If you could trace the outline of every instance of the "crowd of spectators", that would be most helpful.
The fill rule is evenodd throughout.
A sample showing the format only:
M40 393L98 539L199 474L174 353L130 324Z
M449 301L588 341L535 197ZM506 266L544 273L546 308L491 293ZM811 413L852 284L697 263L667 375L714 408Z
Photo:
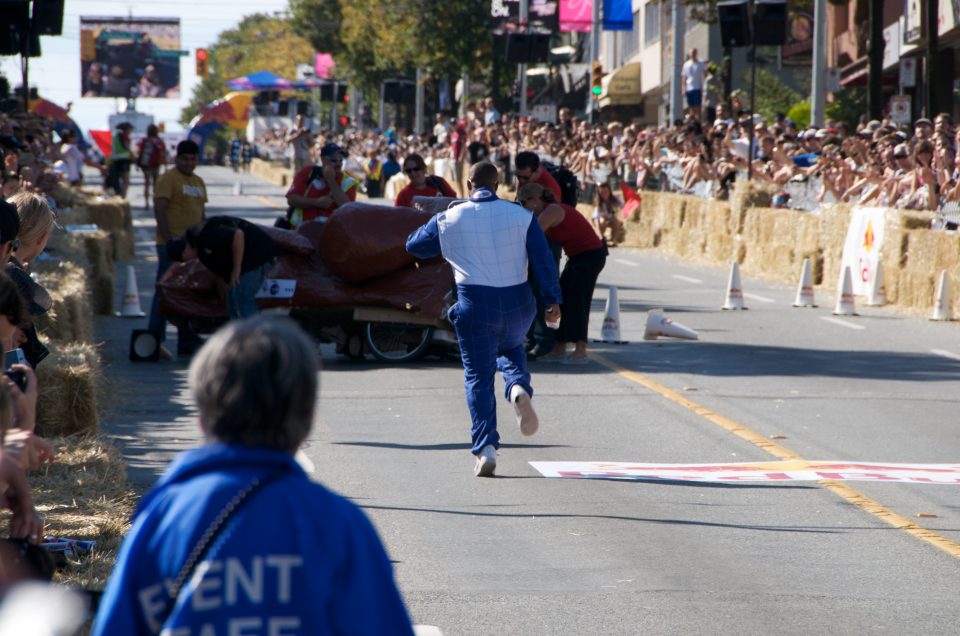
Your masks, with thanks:
M750 114L738 100L716 107L713 121L701 121L690 115L670 127L660 129L613 121L593 125L564 108L559 110L557 123L547 123L497 112L488 101L468 104L464 118L437 117L434 127L418 136L394 127L385 130L349 128L338 136L325 129L313 132L314 150L332 140L348 151L347 170L362 175L360 163L374 147L386 161L388 154L401 161L407 154L418 153L432 166L444 161L452 182L463 192L466 167L484 159L498 163L507 184L513 186L513 158L522 150L536 151L543 160L568 168L579 178L584 202L593 200L598 184L610 184L616 191L623 182L633 188L725 197L735 180L749 178L774 185L783 192L774 198L776 206L812 209L823 203L847 202L917 210L936 210L949 202L960 201L960 164L956 163L960 136L947 113L916 120L912 126L895 124L891 119L871 120L864 116L854 128L844 122L827 121L822 128L800 126L782 114L769 119ZM285 129L272 130L256 139L260 156L277 159L290 156L290 149L284 145ZM790 192L808 192L805 197L790 201Z

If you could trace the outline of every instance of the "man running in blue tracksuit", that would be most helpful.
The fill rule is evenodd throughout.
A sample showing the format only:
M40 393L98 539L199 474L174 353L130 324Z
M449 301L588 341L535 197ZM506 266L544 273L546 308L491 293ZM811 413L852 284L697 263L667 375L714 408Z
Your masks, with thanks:
M532 435L538 430L538 419L531 402L533 393L527 368L524 337L536 314L536 303L527 280L528 266L532 269L547 305L545 316L548 323L559 324L561 295L556 265L539 224L534 216L518 205L500 200L496 195L498 172L493 163L481 162L472 166L468 183L471 193L469 200L435 216L407 238L406 249L417 258L430 258L441 254L451 264L457 285L458 301L449 311L448 318L456 328L464 369L466 397L472 421L472 452L476 457L474 473L478 476L493 476L500 439L496 425L495 374L498 369L504 378L506 398L513 404L522 435Z

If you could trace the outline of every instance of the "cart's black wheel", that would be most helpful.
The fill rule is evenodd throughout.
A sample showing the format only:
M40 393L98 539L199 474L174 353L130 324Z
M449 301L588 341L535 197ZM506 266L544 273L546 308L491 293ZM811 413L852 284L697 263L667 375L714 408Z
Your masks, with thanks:
M356 333L351 333L347 338L344 348L344 354L349 358L353 360L359 360L364 358L364 344L362 336Z
M368 350L378 359L389 362L407 362L415 360L424 354L430 345L434 328L427 326L388 322L371 322L366 324L365 333Z

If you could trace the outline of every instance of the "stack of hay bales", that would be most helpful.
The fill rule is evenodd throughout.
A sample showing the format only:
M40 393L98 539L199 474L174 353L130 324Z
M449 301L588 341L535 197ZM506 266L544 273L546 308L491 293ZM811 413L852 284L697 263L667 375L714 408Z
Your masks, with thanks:
M114 292L114 259L131 257L133 252L132 221L129 203L118 199L101 200L82 193L72 193L68 190L58 192L57 200L74 205L61 210L60 219L63 226L96 224L100 229L78 232L58 232L49 240L48 250L56 259L38 261L32 265L33 273L50 294L53 301L52 309L35 321L39 334L52 353L37 366L39 392L37 430L40 435L52 437L97 431L98 422L98 380L101 376L99 355L92 343L94 313L105 314L112 312Z

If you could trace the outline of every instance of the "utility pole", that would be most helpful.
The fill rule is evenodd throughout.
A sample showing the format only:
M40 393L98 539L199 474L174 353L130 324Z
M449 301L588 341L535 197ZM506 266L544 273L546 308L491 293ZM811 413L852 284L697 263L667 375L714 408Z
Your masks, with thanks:
M422 69L418 67L416 71L415 104L415 117L414 132L419 137L423 132L424 101L423 80L423 74Z
M815 0L814 15L814 30L812 79L811 94L811 124L820 128L824 124L825 108L825 77L826 25L826 8L827 0Z
M592 69L599 60L600 56L601 21L600 12L600 4L601 0L592 0L592 14L590 38L591 49L590 60ZM592 124L595 120L598 106L590 90L588 88L586 110L588 118Z
M520 117L527 117L527 66L524 62L519 65L520 83L520 92L519 113ZM529 6L529 0L520 0L519 17L520 27L520 31L526 33L528 28Z
M884 0L869 0L869 30L870 34L868 47L868 109L871 119L881 119L883 115L882 90L883 52L884 45L883 32L883 16Z
M925 8L927 39L927 53L924 67L925 73L926 103L926 116L932 119L936 115L939 108L938 95L938 82L942 82L943 78L937 78L937 73L939 50L938 20L939 12L939 0L927 0Z
M672 49L670 113L670 127L676 121L682 118L682 80L681 75L683 62L684 36L685 29L684 22L684 9L680 0L673 0L672 7L672 20L673 24Z

